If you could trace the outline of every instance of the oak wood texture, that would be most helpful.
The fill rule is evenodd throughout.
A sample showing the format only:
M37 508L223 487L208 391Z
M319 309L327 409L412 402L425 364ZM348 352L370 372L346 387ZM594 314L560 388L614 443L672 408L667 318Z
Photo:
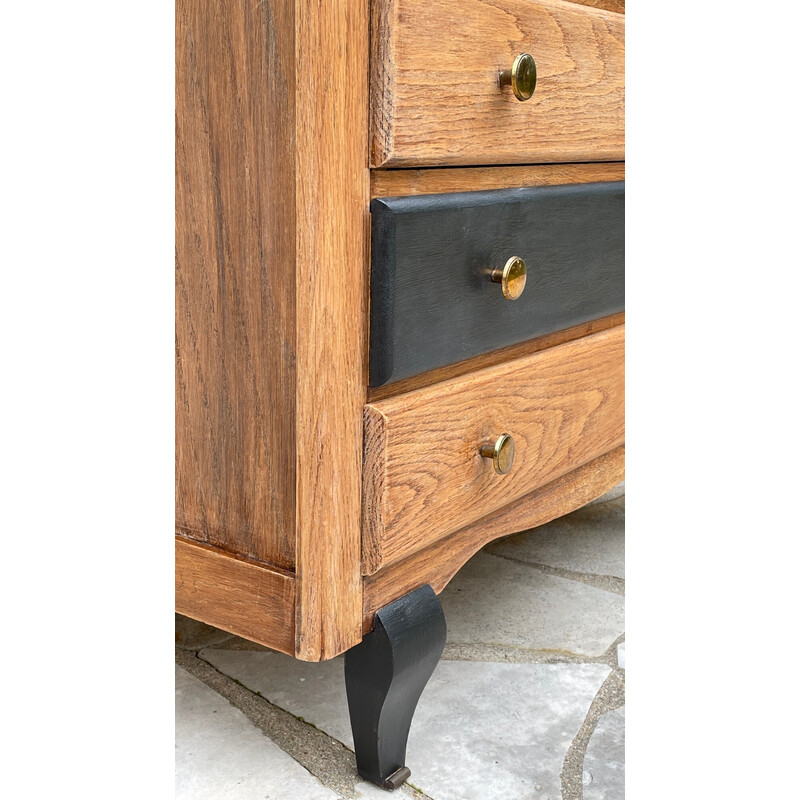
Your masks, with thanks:
M295 584L293 576L275 571L222 553L209 547L176 537L176 584L175 593L176 611L292 656L295 650L294 629Z
M456 5L448 0L373 0L371 79L371 164L375 167L434 166L624 160L624 15L559 0L463 0ZM538 79L535 93L529 101L519 102L508 89L500 90L497 76L520 52L529 52L536 60Z
M624 443L624 325L528 356L404 395L365 406L362 570L366 575L411 554ZM479 453L480 445L496 439L502 432L513 435L516 452L514 464L509 474L500 477Z
M370 318L370 386L377 386L411 376L505 346L608 316L624 309L624 233L625 201L624 182L602 182L374 199L372 203L372 264ZM489 280L492 269L501 270L510 257L520 257L527 266L527 283L521 296L512 302L505 298L499 285Z
M368 124L369 0L301 0L296 3L296 166L297 220L296 287L297 417L296 440L297 500L297 656L310 661L333 656L360 642L361 594L360 569L362 415L366 394L366 299L369 230L368 225L369 180L366 134Z
M308 661L330 658L360 641L364 607L360 564L362 435L367 376L366 310L369 257L369 1L179 0L176 5L176 485L176 610ZM497 188L521 176L502 167L496 171L443 170L373 178L373 186L409 184L408 195L419 191ZM533 167L539 181L562 182L582 180L584 165L562 166L572 177L555 179ZM586 75L582 27L578 25L575 71ZM434 375L453 376L464 363L414 379L417 387ZM602 26L595 22L597 42L605 41ZM470 363L472 368L489 363L482 356ZM572 7L561 3L560 20ZM622 170L619 164L596 169Z
M622 14L625 14L625 0L569 0L572 2Z
M294 572L296 595L295 656L308 660L331 658L361 639L360 502L363 405L366 397L366 305L369 189L368 144L369 1L307 0L179 0L176 6L176 313L176 367L177 525L179 533L228 552Z
M295 181L291 126L275 122L294 117L293 15L289 6L269 0L259 5L242 0L176 0L176 526L183 535L238 554L292 569L295 562L295 481L294 456L296 352L294 334L296 314L294 290Z
M428 372L378 387L368 389L367 401L371 403L426 387L447 380L528 355L598 332L624 324L626 315L622 312L616 314L503 348Z
M363 629L365 634L372 629L375 612L394 599L429 583L439 594L460 568L483 546L498 538L542 525L574 510L597 498L624 479L624 445L601 456L532 492L405 559L389 566L364 579L364 606Z
M595 163L483 167L410 169L376 169L371 171L371 194L372 198L511 188L606 181L622 181L625 176L624 162L601 162Z

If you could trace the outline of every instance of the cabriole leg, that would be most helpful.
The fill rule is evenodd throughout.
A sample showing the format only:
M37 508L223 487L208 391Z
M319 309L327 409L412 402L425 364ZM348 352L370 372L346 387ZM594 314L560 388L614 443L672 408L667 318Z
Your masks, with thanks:
M438 598L430 585L425 585L376 612L374 630L363 638L362 642L347 652L345 658L345 680L358 769L360 776L385 788L396 789L412 774L405 764L407 740L412 719L419 698L441 656L446 638L446 623Z

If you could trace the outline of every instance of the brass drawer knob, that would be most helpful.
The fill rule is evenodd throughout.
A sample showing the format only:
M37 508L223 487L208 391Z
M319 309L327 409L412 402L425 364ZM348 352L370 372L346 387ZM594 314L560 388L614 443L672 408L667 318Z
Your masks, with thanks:
M498 269L494 269L491 274L491 281L501 284L503 294L506 299L511 300L515 300L519 298L525 289L527 274L527 269L524 261L518 257L514 256L509 258L502 270Z
M510 85L516 98L520 101L526 101L533 95L536 85L537 75L535 62L531 54L523 53L516 57L510 70L504 70L500 72L499 79L500 88Z
M502 475L507 474L510 470L513 464L514 456L514 441L511 435L503 433L494 443L483 444L480 448L480 455L485 458L492 460L496 473Z

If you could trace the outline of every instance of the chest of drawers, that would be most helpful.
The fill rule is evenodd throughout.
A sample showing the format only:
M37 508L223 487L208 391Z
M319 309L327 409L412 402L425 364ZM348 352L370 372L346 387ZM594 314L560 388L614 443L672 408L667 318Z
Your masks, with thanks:
M594 0L591 5L553 0L371 0L178 0L176 123L176 610L303 660L325 660L347 651L347 683L360 772L389 788L403 781L405 742L413 708L444 643L444 624L435 594L483 543L565 514L605 492L623 477L624 8L619 0Z

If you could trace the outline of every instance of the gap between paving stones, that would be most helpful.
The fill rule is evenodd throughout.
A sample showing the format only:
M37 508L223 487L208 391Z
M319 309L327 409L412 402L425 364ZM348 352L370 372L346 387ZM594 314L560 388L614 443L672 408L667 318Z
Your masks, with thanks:
M270 739L329 788L346 798L358 798L356 786L363 782L356 770L354 754L347 747L312 724L285 711L221 672L200 657L191 645L198 646L198 641L176 649L177 663L230 702ZM564 651L536 650L511 645L447 643L441 660L513 663L603 663L613 669L598 691L564 759L561 774L562 800L582 800L585 753L601 716L624 705L625 672L617 664L617 647L626 640L623 632L601 656L584 656ZM491 545L482 552L489 555L523 565L560 578L582 582L605 591L624 596L625 580L614 576L578 572L491 552ZM229 635L218 641L201 643L212 649L266 649ZM432 800L408 782L398 791L414 800Z
M566 663L605 664L614 669L618 668L617 657L617 646L625 641L624 631L608 648L605 652L598 656L586 656L563 651L528 649L520 646L491 644L472 644L446 643L441 660L454 661L467 661L513 663L542 663L553 664Z
M584 761L589 742L600 718L604 714L625 705L625 670L618 667L617 648L626 639L623 632L600 657L588 657L566 653L487 644L471 645L448 644L442 657L447 660L506 661L513 663L604 663L612 667L612 671L606 679L596 695L582 724L565 757L561 774L562 800L583 800L583 785ZM489 555L533 568L543 573L571 580L579 581L603 590L625 596L625 581L619 577L578 572L550 566L491 552L491 545L482 551Z
M565 757L560 776L561 780L562 800L583 800L583 784L584 760L589 742L597 726L598 721L603 714L624 706L625 702L625 669L614 668L598 691L576 736L571 744Z
M357 798L356 786L363 782L356 770L354 754L347 747L312 724L287 712L218 670L191 650L178 647L176 651L176 663L215 691L243 713L265 735L329 788L346 798ZM442 660L485 661L516 663L603 663L613 668L593 700L588 712L565 757L561 771L562 800L582 800L584 760L589 742L602 715L624 705L625 671L617 666L617 647L626 640L623 632L602 655L596 657L576 656L497 645L447 645ZM432 800L410 782L398 790L413 800Z
M624 596L625 581L617 576L599 575L591 573L585 573L528 561L503 554L493 552L486 548L483 552L488 555L533 568L544 573L570 580L578 581L609 592Z
M235 680L223 674L195 652L177 646L176 651L176 663L220 695L240 711L268 738L329 788L344 798L359 798L356 786L365 781L357 772L354 753L341 743L313 725L272 704L264 697L251 691ZM433 800L409 783L405 783L394 795L403 795L414 800Z

